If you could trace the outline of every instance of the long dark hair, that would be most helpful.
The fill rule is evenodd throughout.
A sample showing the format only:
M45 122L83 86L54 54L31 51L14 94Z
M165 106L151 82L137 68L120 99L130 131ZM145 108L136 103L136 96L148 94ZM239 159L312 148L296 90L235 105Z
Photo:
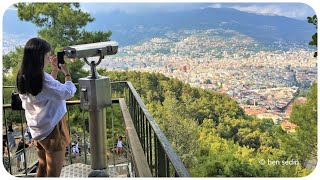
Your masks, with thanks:
M51 51L51 45L46 41L42 39L38 38L31 38L26 44L24 48L24 51L22 63L17 75L16 82L17 88L20 94L30 94L34 96L41 92L43 85L43 78L44 74L43 74L45 54Z

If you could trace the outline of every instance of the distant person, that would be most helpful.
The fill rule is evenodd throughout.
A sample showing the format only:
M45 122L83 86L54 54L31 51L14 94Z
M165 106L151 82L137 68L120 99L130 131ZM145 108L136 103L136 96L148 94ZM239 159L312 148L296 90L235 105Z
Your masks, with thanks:
M120 158L120 157L122 153L123 144L122 143L122 136L119 136L117 143L116 152L118 158Z
M16 149L17 164L17 168L19 172L23 170L20 167L21 159L24 158L24 148L28 148L29 147L29 143L28 145L23 138L21 138L18 144L17 151ZM26 168L25 166L24 169ZM24 165L26 165L25 163Z
M36 176L39 177L59 177L62 169L66 147L71 141L65 115L67 111L65 99L66 100L73 97L76 91L76 88L72 81L70 73L66 64L59 64L61 71L58 67L57 56L52 54L52 49L50 44L45 40L38 38L32 38L25 44L21 66L18 72L16 80L18 92L22 102L22 106L25 111L25 116L33 139L37 148L39 163ZM62 83L56 80L59 70L63 73L66 81ZM44 68L49 65L51 63L51 74L44 72Z
M29 142L32 142L32 137L29 126L27 126L26 131L25 131L28 138Z
M5 144L3 144L3 162L4 166L7 171L9 170L10 163L9 162L9 150L7 145Z
M13 152L15 147L16 147L16 144L14 135L14 131L12 127L12 125L8 126L8 131L7 135L9 147L10 152Z
M79 150L79 146L77 142L74 142L72 145L72 153L74 158L78 158L77 157L80 151Z

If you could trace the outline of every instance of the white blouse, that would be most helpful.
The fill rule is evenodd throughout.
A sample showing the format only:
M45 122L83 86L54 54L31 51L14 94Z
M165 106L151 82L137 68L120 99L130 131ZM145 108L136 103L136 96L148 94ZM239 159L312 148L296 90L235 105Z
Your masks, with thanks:
M117 147L124 147L122 145L122 141L120 140L118 140L117 145Z
M30 94L21 94L19 95L22 101L22 106L25 110L25 114L28 126L30 127L30 132L32 136L35 140L43 140L52 132L54 128L61 119L65 114L67 112L65 100L72 98L76 92L76 88L72 81L67 81L63 84L56 80L48 73L44 73L44 78L42 91L38 95L34 96Z

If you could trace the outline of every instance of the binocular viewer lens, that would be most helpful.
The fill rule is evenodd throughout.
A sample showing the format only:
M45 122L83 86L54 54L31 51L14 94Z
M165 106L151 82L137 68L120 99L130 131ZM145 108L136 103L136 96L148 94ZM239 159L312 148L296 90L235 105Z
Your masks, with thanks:
M85 58L89 57L98 56L102 57L101 59L106 55L113 55L117 53L118 51L118 43L114 41L106 41L108 42L91 43L65 47L62 51L57 53L58 61L58 65L60 64L64 64L64 57L73 58Z

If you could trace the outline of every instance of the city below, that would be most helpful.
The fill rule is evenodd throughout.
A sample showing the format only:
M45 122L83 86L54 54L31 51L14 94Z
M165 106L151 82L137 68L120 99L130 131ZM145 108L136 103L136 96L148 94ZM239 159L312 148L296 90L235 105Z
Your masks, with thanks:
M286 50L282 50L290 45L280 42L272 46L265 46L249 37L238 33L239 32L217 29L213 29L202 31L182 31L179 33L167 33L165 38L156 38L134 45L125 47L120 49L117 57L108 57L103 61L101 66L109 70L130 70L161 73L169 77L176 78L192 86L227 94L237 101L248 115L254 115L260 118L269 118L273 119L274 123L278 124L289 119L294 100L298 103L304 103L306 99L301 97L296 99L299 91L310 87L312 83L317 82L317 67L316 58L313 57L313 51L304 48L291 46L293 47ZM295 125L288 122L281 124L286 129L293 130Z
M301 103L305 102L305 98L296 98L299 92L310 87L312 83L317 82L317 67L316 58L313 57L313 50L307 49L293 43L289 44L281 41L271 44L266 44L259 42L248 36L244 35L232 30L220 29L210 29L206 30L181 30L177 32L168 32L162 37L154 38L124 47L120 47L118 54L114 56L106 57L99 67L109 70L125 70L151 72L161 73L168 77L176 78L192 86L227 94L237 101L247 114L254 115L259 118L272 118L275 124L283 123L290 131L294 129L295 125L284 121L289 119L292 107L294 101ZM4 53L7 53L11 50L18 44L22 45L24 40L16 40L20 37L8 38L4 41Z

